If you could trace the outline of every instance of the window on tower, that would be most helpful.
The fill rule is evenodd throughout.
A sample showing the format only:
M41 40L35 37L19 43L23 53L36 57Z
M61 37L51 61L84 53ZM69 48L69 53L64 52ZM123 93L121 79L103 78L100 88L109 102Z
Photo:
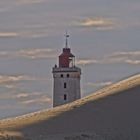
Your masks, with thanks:
M65 93L64 95L64 99L66 102L67 98L67 95Z
M67 84L65 82L64 84L64 88L67 88Z
M67 78L71 77L69 76L71 75L67 74Z
M63 78L63 74L61 74L61 78Z

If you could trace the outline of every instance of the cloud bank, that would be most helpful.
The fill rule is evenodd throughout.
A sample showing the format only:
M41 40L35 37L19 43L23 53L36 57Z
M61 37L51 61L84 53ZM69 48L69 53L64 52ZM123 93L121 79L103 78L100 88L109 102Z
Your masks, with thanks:
M34 99L25 100L21 102L22 104L26 105L37 104L41 104L50 103L52 101L51 98L47 97L49 96L43 95Z
M98 30L107 30L114 29L114 28L116 24L113 19L106 18L102 17L95 17L91 18L86 18L82 20L81 20L75 24L78 26L83 27L91 27Z
M36 38L47 37L48 35L48 31L40 28L41 29L35 28L31 30L26 31L28 30L26 29L23 30L25 31L21 31L9 32L4 31L6 32L0 32L0 38L2 39L6 38L4 39L15 38Z
M47 58L49 59L56 58L57 54L56 50L54 50L50 48L31 48L27 49L23 49L15 51L0 51L0 57L2 57L9 58L7 57L14 58L23 58L32 59Z
M110 55L102 57L103 58L96 60L98 59L93 58L79 59L76 61L76 64L83 65L100 64L114 64L119 63L128 64L139 65L140 63L140 51L125 51L127 52L121 51L123 52L115 52Z
M88 82L86 85L94 87L99 87L108 86L114 83L111 81L106 81L108 82L104 82L94 83Z
M0 84L10 84L22 81L28 81L37 80L35 78L30 76L24 75L14 75L16 76L12 75L7 76L9 75L0 75Z
M10 38L17 37L19 34L15 32L0 32L0 38Z
M94 64L98 64L100 62L98 60L92 59L78 59L80 60L76 60L76 64L79 65L83 65Z
M56 56L56 52L53 50L49 48L43 48L41 49L29 49L17 51L16 54L17 56L22 57L33 59L40 58L55 58Z
M137 65L140 64L140 51L121 51L119 52L113 52L112 54L105 56L104 55L101 59L91 58L81 58L76 60L76 64L79 65L83 65L100 64L107 64L120 63L133 64ZM35 59L41 59L45 58L49 59L53 59L57 58L57 51L50 48L30 48L28 49L24 49L13 51L0 51L0 57L7 58L18 58Z

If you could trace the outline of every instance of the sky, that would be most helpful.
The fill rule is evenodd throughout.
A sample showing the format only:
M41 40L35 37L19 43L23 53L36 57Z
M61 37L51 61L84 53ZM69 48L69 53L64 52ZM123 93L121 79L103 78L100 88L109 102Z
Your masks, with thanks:
M90 94L99 89L130 76L140 72L140 13L140 0L68 0L4 0L0 2L0 118L4 118L21 115L27 113L44 109L51 108L52 106L53 79L52 74L52 67L58 63L58 57L62 51L62 49L65 45L65 40L64 35L67 30L70 35L69 46L76 57L76 65L82 69L81 87L82 97Z

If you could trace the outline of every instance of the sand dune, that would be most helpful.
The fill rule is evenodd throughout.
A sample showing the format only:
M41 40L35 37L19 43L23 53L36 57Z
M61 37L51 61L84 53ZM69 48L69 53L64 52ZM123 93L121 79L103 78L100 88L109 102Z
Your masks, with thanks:
M111 85L96 92L86 97L71 103L54 108L55 109L45 110L25 115L14 118L5 119L0 121L0 138L6 139L6 136L13 137L16 139L41 140L91 140L136 140L140 140L140 74L131 77L127 79Z

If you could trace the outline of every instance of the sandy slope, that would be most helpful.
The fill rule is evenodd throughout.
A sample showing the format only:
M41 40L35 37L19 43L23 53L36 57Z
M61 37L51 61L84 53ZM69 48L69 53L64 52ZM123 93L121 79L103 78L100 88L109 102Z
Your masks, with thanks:
M41 111L14 118L2 120L0 122L0 131L1 129L0 138L1 139L2 134L6 139L7 133L9 137L13 136L17 139L21 138L22 139L26 138L36 140L41 140L45 139L52 140L88 140L92 139L99 140L140 140L140 74L122 81L100 90L93 94L82 99L76 101L72 103L68 104L48 110Z

